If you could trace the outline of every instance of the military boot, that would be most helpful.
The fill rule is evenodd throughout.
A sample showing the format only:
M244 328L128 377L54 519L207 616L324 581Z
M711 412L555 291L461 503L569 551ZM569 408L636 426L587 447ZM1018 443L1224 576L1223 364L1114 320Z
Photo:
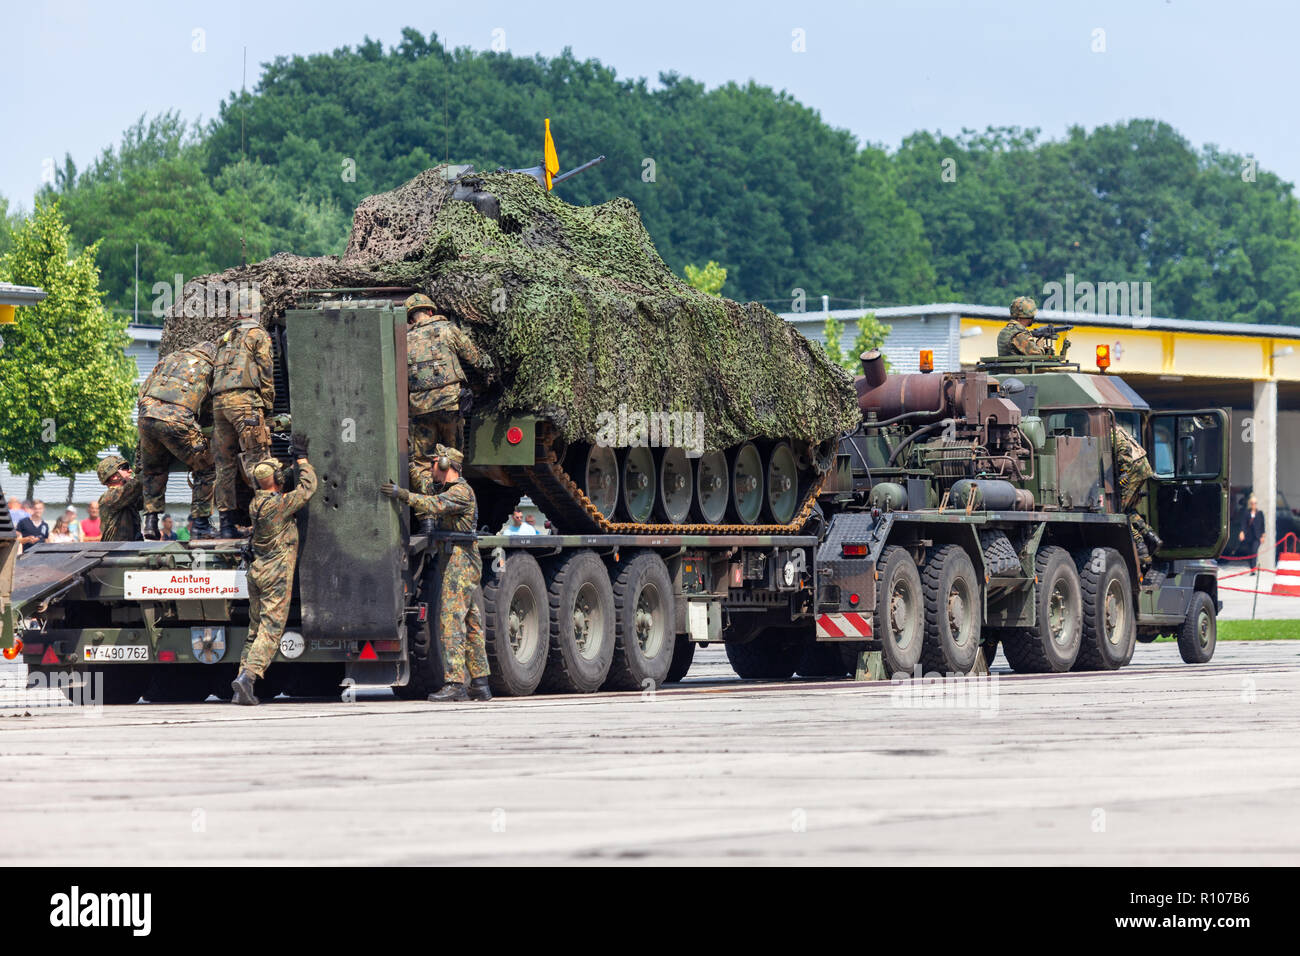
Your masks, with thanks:
M192 538L201 539L214 538L216 533L212 527L210 520L207 516L196 516L191 518L191 532Z
M223 539L231 539L239 537L235 523L233 511L222 511L220 514L220 525L217 537Z
M1159 552L1163 545L1163 540L1152 530L1148 528L1142 532L1151 553Z
M470 700L465 683L447 683L440 691L428 695L428 702L461 702Z
M157 513L150 512L145 514L144 527L142 533L143 539L153 541L160 540L161 536L159 530L159 517Z
M254 694L255 678L246 670L242 670L236 680L232 682L233 702L242 705L257 705L261 702Z
M488 676L472 678L468 690L468 696L470 700L477 701L490 701L492 698Z

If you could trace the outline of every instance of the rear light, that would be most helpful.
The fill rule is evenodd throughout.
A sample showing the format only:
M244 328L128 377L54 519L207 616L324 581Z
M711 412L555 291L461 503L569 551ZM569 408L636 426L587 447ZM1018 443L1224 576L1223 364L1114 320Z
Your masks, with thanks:
M512 426L507 430L506 439L509 445L517 445L521 443L523 439L523 430L517 426Z
M850 606L856 607L860 602L860 598L859 594L853 593L849 597L849 602Z
M730 564L730 582L732 587L741 587L743 584L743 569L741 564L737 563Z
M842 557L866 557L868 552L867 545L863 544L842 544Z
M397 640L378 640L374 642L374 646L377 651L388 652L397 652L401 650L401 642Z
M22 654L24 644L20 638L15 637L13 646L9 648L4 649L2 653L5 659L12 661Z
M173 651L167 650L165 651L159 651L158 658L159 662L169 663L177 661L177 654Z

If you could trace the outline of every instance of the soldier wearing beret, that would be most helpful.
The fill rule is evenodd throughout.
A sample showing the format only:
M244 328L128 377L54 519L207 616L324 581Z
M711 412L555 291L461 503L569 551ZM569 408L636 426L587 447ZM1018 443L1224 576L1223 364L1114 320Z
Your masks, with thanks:
M134 474L126 460L117 455L110 455L98 463L97 476L107 489L98 501L100 516L102 541L135 541L140 539L141 533L140 510L144 504L142 483Z
M439 610L439 623L446 683L441 690L428 696L431 702L486 701L491 699L484 630L475 595L481 579L482 565L477 544L471 540L439 542L445 561ZM381 493L409 504L436 524L438 530L473 534L477 524L477 502L473 490L461 475L463 453L438 443L431 465L432 482L442 485L439 493L432 495L412 493L389 482L381 486Z
M247 575L249 598L249 627L240 662L240 671L232 686L234 703L254 706L260 702L253 693L255 681L263 676L278 650L287 620L299 540L295 515L311 498L317 487L317 476L308 461L306 436L293 434L293 451L298 467L296 488L284 493L280 462L271 457L254 465L253 476L258 488L249 507L252 529L251 544L253 559Z

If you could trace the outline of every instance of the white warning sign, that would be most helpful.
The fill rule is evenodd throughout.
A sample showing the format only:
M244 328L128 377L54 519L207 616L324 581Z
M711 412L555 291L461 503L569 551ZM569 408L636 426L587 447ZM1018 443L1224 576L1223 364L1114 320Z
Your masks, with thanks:
M126 572L124 576L124 597L128 600L199 600L248 598L246 570L173 570L160 571Z

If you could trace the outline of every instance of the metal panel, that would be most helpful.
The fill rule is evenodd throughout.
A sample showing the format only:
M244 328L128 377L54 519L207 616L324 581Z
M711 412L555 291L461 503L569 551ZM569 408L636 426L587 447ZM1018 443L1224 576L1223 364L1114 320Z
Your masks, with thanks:
M405 604L402 588L406 511L378 494L378 485L388 478L405 485L404 449L399 432L397 333L403 317L389 308L332 308L289 312L286 317L288 366L293 385L293 428L310 436L310 458L320 480L320 488L303 513L298 573L305 638L394 639L399 635Z

